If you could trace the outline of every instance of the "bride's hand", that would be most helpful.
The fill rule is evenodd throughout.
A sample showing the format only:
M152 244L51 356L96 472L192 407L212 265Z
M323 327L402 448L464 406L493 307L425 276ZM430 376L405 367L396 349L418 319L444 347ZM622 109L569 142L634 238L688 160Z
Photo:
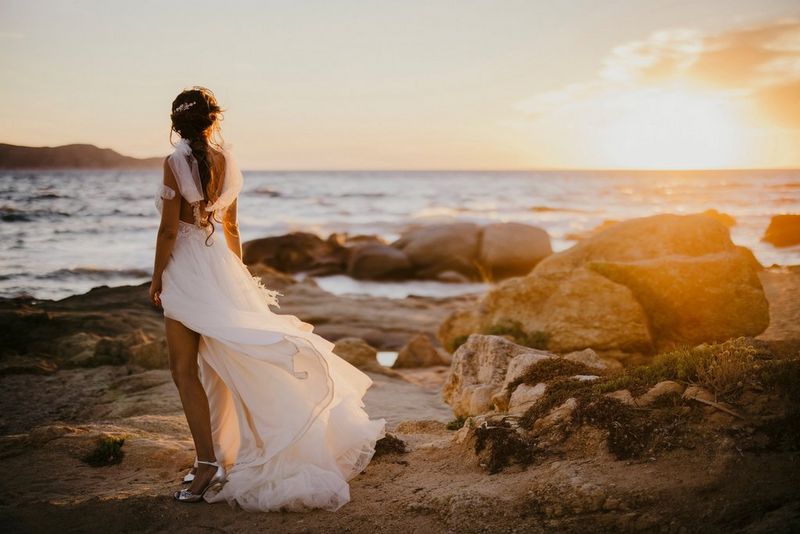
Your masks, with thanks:
M161 306L160 294L162 289L162 285L160 280L156 281L154 278L151 283L149 290L150 299L153 305L160 308Z

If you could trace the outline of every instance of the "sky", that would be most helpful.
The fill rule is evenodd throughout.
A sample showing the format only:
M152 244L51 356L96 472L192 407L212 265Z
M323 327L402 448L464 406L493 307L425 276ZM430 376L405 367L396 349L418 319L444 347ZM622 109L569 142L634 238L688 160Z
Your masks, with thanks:
M781 0L722 0L682 1L631 0L487 1L181 1L161 2L0 0L0 142L36 146L91 143L141 158L169 154L170 104L180 90L197 84L212 88L226 112L222 131L244 169L390 169L709 168L800 167L800 2Z

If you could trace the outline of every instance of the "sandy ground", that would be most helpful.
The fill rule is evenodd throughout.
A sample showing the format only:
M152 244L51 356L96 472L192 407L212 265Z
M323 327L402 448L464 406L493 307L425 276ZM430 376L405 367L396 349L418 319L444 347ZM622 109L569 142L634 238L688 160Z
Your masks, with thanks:
M174 503L170 495L194 457L191 439L169 371L120 366L60 370L49 375L11 374L0 377L0 531L7 532L231 532L363 533L560 532L800 532L800 494L792 490L800 479L800 459L795 452L754 453L735 449L722 433L693 450L679 449L657 457L622 462L611 457L597 436L579 432L561 450L544 456L526 470L515 466L492 476L481 466L469 441L459 442L459 434L444 427L453 416L439 395L446 368L403 370L401 379L370 373L374 383L364 399L370 417L386 417L390 431L406 442L408 452L377 455L364 472L351 481L351 501L335 513L318 510L302 513L249 513L223 505ZM769 271L760 274L771 305L772 323L762 338L783 340L800 339L799 270ZM81 460L102 437L125 437L123 462L105 467L91 467Z

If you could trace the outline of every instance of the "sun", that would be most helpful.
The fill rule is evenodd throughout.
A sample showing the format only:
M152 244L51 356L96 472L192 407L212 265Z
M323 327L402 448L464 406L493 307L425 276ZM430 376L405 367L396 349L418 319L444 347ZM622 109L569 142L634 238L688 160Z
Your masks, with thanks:
M747 141L746 114L737 95L696 89L651 87L632 89L602 96L592 103L596 115L590 135L595 138L599 158L612 168L665 169L691 169L732 168L746 165Z

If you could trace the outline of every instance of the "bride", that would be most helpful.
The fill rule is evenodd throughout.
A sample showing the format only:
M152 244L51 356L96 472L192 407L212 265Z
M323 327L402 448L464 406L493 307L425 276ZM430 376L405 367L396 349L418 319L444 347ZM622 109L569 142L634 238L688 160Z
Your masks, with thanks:
M350 500L348 481L365 468L374 454L376 441L385 435L385 419L369 420L362 399L373 380L332 352L333 344L312 331L314 327L292 315L274 313L269 306L278 306L277 292L265 288L259 279L252 277L243 262L237 219L237 199L242 187L242 176L227 146L217 141L222 111L210 89L195 87L179 94L172 104L172 129L182 137L165 161L163 183L158 186L157 205L161 214L150 294L153 304L163 309L171 370L195 444L196 458L192 471L183 478L189 486L173 494L179 502L222 501L253 511L320 509L336 510Z

